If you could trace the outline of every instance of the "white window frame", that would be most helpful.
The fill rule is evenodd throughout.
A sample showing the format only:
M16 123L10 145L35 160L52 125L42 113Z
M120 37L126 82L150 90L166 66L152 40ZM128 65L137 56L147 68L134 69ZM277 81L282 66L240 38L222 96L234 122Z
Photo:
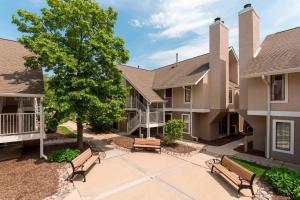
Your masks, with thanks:
M186 104L190 104L192 101L192 86L184 86L183 89L184 89L184 93L182 94L184 94L183 99L184 97L184 103ZM191 95L190 99L191 97L190 102L186 102L186 97L185 99L186 93L186 87L190 87L190 91L191 93L190 97Z
M294 121L292 120L283 120L275 119L273 120L272 129L272 149L274 152L278 152L290 154L294 154ZM291 131L290 136L291 139L290 144L290 151L283 150L281 149L277 149L276 146L276 131L277 133L276 127L276 123L278 122L289 123L291 127Z
M188 128L188 132L184 132L183 130L183 133L188 134L190 134L191 125L190 114L181 114L181 119L184 121L183 115L184 116L188 116L189 125ZM184 123L185 123L186 122L184 122Z
M270 100L271 103L288 103L288 74L281 74L285 76L285 100ZM270 94L270 98L272 98L272 94ZM271 81L271 75L269 80ZM272 87L271 90L272 92ZM270 83L271 85L271 82Z
M229 89L228 100L229 104L234 104L234 102L235 90L233 89ZM232 96L232 102L230 102L230 97L229 99L230 95L229 96L230 92L231 90Z

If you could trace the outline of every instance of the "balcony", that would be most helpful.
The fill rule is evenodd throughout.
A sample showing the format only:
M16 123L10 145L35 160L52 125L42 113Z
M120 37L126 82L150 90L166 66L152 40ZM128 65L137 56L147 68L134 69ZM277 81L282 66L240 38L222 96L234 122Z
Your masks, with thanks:
M30 140L39 139L40 135L40 125L39 116L35 113L3 113L1 114L0 115L0 143L13 142L19 141Z

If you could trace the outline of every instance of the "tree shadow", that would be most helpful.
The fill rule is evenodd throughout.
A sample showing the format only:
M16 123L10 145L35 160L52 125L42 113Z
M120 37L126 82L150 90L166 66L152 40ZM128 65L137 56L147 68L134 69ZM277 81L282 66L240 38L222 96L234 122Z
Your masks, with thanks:
M16 93L37 94L43 94L44 92L43 76L42 69L33 70L31 69L25 68L25 69L17 71L10 73L0 73L1 91L4 90L3 92Z

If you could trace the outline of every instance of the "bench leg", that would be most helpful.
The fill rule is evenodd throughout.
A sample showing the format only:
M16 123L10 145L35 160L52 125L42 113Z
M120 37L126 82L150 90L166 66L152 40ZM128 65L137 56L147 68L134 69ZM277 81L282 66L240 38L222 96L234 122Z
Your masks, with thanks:
M101 161L100 157L98 157L99 165L101 162Z
M214 166L212 164L211 173L212 173L215 172L213 171L214 167Z
M69 181L73 183L73 178L74 180L75 173L73 172L71 176L71 177L68 178Z
M242 186L239 186L238 191L238 199L240 196L240 192L242 188Z
M86 182L86 177L84 173L84 172L79 173L83 176L83 182Z
M250 189L251 189L252 196L255 196L254 189L253 191L253 187L252 184Z

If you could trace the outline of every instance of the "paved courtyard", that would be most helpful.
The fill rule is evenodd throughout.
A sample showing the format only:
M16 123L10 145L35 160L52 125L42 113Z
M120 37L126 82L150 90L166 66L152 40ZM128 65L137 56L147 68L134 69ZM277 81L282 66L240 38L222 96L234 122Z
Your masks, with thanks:
M96 164L87 174L87 182L83 182L79 180L74 181L75 186L79 192L82 199L92 200L104 199L115 200L130 199L134 200L139 199L171 200L182 199L237 199L237 194L236 189L227 182L217 173L211 174L209 169L205 163L205 161L212 159L212 156L201 153L188 157L177 157L164 154L141 152L130 153L115 149L113 149L107 152L107 158L100 164ZM240 199L250 199L250 192L246 189Z

